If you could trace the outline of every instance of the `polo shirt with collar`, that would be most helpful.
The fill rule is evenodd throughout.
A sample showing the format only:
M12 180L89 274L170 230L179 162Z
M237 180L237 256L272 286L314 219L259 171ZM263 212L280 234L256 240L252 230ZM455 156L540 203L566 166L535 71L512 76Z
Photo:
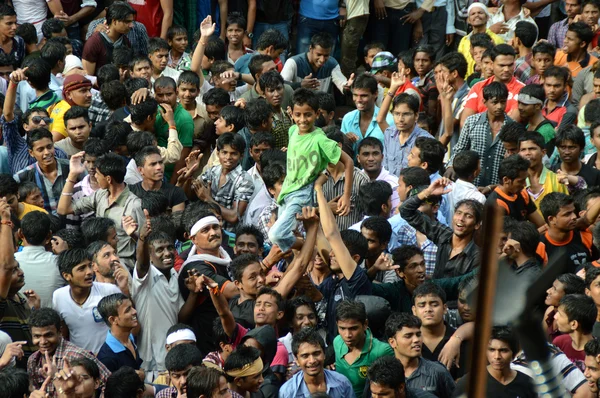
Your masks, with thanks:
M352 397L354 393L349 380L343 375L338 372L325 369L324 374L327 395L332 398L348 398ZM309 390L304 379L304 371L298 372L282 385L279 392L279 397L292 398L309 398L313 395Z
M554 64L558 66L566 66L569 70L573 78L577 76L579 72L588 66L595 64L598 60L596 57L587 52L585 54L584 58L579 62L572 60L571 56L565 52L559 49L556 54Z
M105 341L98 353L98 360L104 364L109 371L114 372L124 366L128 366L136 370L139 370L142 363L142 360L135 344L133 335L130 335L129 338L134 348L135 354L135 358L130 350L123 345L118 339L113 336L109 330Z
M388 343L383 342L373 337L372 333L368 327L366 331L365 341L360 356L350 365L344 357L349 352L348 347L339 334L335 339L333 343L334 347L336 372L340 373L350 380L356 397L362 396L366 381L368 368L377 358L384 356L394 356L394 352Z
M424 358L418 358L419 365L406 379L406 384L408 387L433 393L435 396L443 398L450 398L456 386L449 371L441 363L428 360Z
M384 133L384 157L382 165L386 169L393 175L399 175L402 169L408 165L408 155L413 147L417 138L421 137L434 138L431 134L416 125L406 141L402 145L400 142L400 133L393 123L392 123Z
M357 135L358 139L353 145L355 152L357 152L358 146L363 139L369 137L373 137L379 139L383 144L384 140L384 135L376 121L380 108L375 105L372 119L364 135L363 134L360 127L360 110L355 110L346 114L342 119L341 130L344 134L353 133ZM386 116L386 121L389 126L395 125L392 115L388 112Z
M548 100L546 99L543 106L542 111L542 115L547 119L554 123L559 128L565 125L572 124L576 124L578 112L577 108L573 106L569 100L569 96L568 92L565 92L562 97L558 100L555 108L551 110L548 109Z

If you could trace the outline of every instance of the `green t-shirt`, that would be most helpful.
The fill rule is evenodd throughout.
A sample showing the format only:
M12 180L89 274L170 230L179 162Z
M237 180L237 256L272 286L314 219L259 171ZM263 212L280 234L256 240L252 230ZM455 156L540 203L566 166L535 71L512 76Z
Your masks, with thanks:
M300 189L308 184L313 183L321 172L326 169L328 164L337 164L341 156L341 149L336 142L326 137L325 133L320 128L316 128L311 134L299 135L297 125L292 125L289 130L289 141L287 153L287 174L282 187L278 200L279 204L283 203L285 196Z
M335 361L336 371L341 374L347 377L351 383L356 397L362 397L366 381L368 368L377 358L384 356L394 356L394 352L389 344L376 339L372 335L370 329L366 330L366 339L360 356L350 366L344 357L348 352L348 348L339 334L334 340Z
M541 134L544 138L546 144L555 138L555 130L553 126L550 121L544 121L537 127L535 131Z
M194 124L191 115L184 109L182 105L178 103L174 111L174 117L180 142L184 148L191 148L193 144ZM158 112L155 123L155 133L157 140L158 146L166 148L168 143L168 132L169 128L168 124L163 120L162 115ZM165 173L167 180L169 180L174 170L174 164L167 164L165 167Z

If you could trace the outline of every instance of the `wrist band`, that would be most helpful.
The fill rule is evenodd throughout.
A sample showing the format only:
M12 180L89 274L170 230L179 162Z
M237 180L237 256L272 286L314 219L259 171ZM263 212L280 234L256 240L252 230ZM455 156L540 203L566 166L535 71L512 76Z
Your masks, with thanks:
M6 225L10 227L12 229L14 229L14 223L11 221L4 220L0 221L1 226L2 225Z
M72 192L68 193L70 192L64 192L60 194L63 196L73 196L73 193Z
M176 130L177 130L176 126L169 126L169 129Z

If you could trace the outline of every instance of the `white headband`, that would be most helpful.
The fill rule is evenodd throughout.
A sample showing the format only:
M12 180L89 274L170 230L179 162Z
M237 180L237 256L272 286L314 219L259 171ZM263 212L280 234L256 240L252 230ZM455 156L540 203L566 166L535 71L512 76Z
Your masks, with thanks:
M519 93L517 99L518 97L518 102L520 102L526 105L534 105L538 104L543 105L543 101L538 98L525 94L523 94Z
M471 10L474 8L481 8L489 18L489 12L487 7L485 4L478 2L474 2L476 3L473 3L469 6L467 11L467 15L469 15Z
M214 216L208 216L201 219L194 224L190 231L190 237L192 237L196 235L201 229L208 225L219 224L220 224L219 220Z
M172 344L178 341L188 340L196 342L196 337L194 333L194 332L189 329L182 329L174 332L168 335L166 340L166 344Z

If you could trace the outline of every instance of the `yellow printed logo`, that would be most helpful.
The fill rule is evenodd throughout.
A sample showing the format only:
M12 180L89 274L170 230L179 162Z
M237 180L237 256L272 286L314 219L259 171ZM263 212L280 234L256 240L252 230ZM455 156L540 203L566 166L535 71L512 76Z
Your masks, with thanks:
M366 378L367 376L368 366L361 366L359 369L359 374L362 378Z

